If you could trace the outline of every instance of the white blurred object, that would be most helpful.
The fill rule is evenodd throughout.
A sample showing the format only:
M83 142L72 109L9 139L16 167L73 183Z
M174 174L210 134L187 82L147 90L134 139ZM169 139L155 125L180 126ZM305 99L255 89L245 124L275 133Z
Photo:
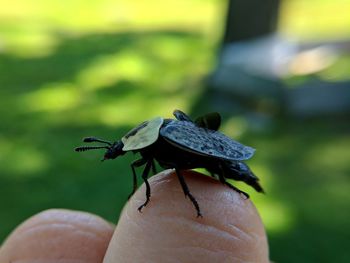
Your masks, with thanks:
M332 64L336 60L337 56L335 49L327 45L311 48L307 50L301 50L296 42L277 34L273 34L268 36L252 40L233 43L226 46L223 50L221 60L221 66L232 68L239 68L252 75L273 79L277 79L289 75L300 75L314 73L324 69Z
M295 55L289 64L289 73L293 75L303 75L315 73L325 69L330 66L334 63L338 56L334 48L330 46L322 46L314 48L304 51L302 51Z

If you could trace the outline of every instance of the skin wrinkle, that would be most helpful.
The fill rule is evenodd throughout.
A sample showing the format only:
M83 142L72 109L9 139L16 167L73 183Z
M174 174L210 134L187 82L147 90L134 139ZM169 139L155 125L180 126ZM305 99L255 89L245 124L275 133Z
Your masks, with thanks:
M74 248L78 249L80 248L84 248L83 251L86 250L84 244L90 244L89 240L94 240L94 236L89 233L85 231L84 232L74 229L67 231L61 228L59 229L51 229L50 226L46 226L42 227L36 227L36 229L32 229L32 231L24 232L22 233L27 233L20 238L25 240L32 237L31 236L35 237L34 240L39 240L41 241L34 244L37 246L41 246L44 248L50 248L50 250L58 245L60 246L64 240L62 240L62 236L56 236L52 234L56 233L60 233L62 232L66 234L64 236L67 240L67 236L70 237L69 240L73 239L75 241L79 240L79 243L71 243L70 249ZM48 235L49 234L50 238L46 240L42 242L40 236L44 235ZM104 241L101 238L100 241ZM82 238L78 237L81 236Z
M230 254L232 250L232 245L235 244L234 247L243 245L241 243L249 244L249 241L244 240L240 237L214 226L209 226L204 224L200 224L198 228L193 229L193 222L185 218L186 222L187 228L195 231L194 236L198 236L205 235L206 237L205 239L201 239L200 245L193 245L191 241L191 243L186 243L186 247L198 248L202 248L204 250L217 253L218 252L223 252L227 254ZM223 246L213 246L213 243L209 240L216 240L216 243L221 244L226 244ZM167 221L171 222L172 221L179 222L178 218L168 218L171 219ZM210 231L205 230L204 232L202 228L207 228L208 226ZM175 246L172 243L171 246L175 248L180 248ZM204 243L203 240L209 241ZM195 241L196 243L199 241Z
M141 242L132 236L137 236L140 230L142 234L142 229L146 229L154 236L164 236L163 227L168 225L173 229L178 223L183 225L179 227L182 228L181 232L186 232L186 228L193 232L193 224L195 224L195 233L191 236L205 235L214 233L215 236L206 237L204 240L216 240L221 239L224 237L229 239L219 243L223 243L224 246L212 248L212 244L208 243L200 245L194 244L190 242L187 246L201 248L205 250L218 253L228 253L233 256L232 253L232 247L231 243L237 243L234 247L239 246L237 240L243 236L238 232L232 232L232 227L228 228L220 224L217 224L216 221L209 221L210 231L203 231L203 228L207 228L208 220L200 218L198 220L193 217L192 213L184 215L180 214L172 209L165 210L163 209L157 209L157 205L162 206L163 204L157 204L153 206L146 206L147 215L143 218L138 216L136 209L137 206L134 201L139 199L136 195L136 199L132 199L130 205L126 211L128 219L128 221L136 223L138 229L131 229L132 232L128 235L132 237L128 241L128 245L132 245L139 247L151 254L156 253L159 255L160 250L166 250L166 248L170 249L172 247L176 248L176 242L174 247L174 242L166 243L159 241L158 245L153 243L157 241L153 239L150 245L147 241L147 239L140 243ZM248 259L251 257L241 252L242 257ZM158 199L157 196L163 194L156 191L154 199ZM178 233L177 229L171 231L169 235ZM152 225L152 222L157 222L160 221L156 226ZM198 201L202 202L203 200L198 198ZM230 241L230 238L234 238L234 241ZM163 226L160 230L158 225ZM165 228L165 232L170 230ZM221 210L220 207L215 209ZM187 204L191 208L191 204ZM224 231L225 235L221 235ZM249 240L245 240L245 242L249 242ZM154 250L154 246L158 248ZM150 185L153 186L153 181ZM122 235L124 233L117 233Z
M171 247L167 248L163 248L161 249L168 250L172 250L170 251L178 250L181 252L188 250L189 250L190 253L194 253L194 251L199 250L200 252L198 254L218 254L222 253L226 255L224 256L227 256L227 251L225 250L218 249L206 248L199 246L189 245L185 245L187 246ZM216 256L215 258L217 258Z
M204 218L196 218L193 212L193 205L185 199L181 188L173 171L168 171L150 179L152 194L152 200L149 205L145 207L142 214L137 213L137 208L144 200L145 186L141 187L130 201L125 211L127 224L122 216L115 236L128 236L121 245L117 240L118 252L133 245L132 252L128 251L129 255L138 258L142 258L144 253L155 259L162 253L169 256L170 252L175 257L182 256L187 263L186 258L191 256L191 249L183 249L187 247L200 249L204 255L196 255L204 260L206 255L225 255L226 259L219 262L231 262L225 260L232 257L234 262L248 262L255 258L250 248L254 247L266 240L260 237L265 233L261 231L256 235L250 235L251 231L256 232L260 223L256 224L256 211L253 205L231 189L212 179L201 176L201 181L197 180L198 174L191 172L186 172L185 177L191 191L198 201L204 214ZM181 238L183 243L179 246L177 237ZM140 240L140 234L147 237ZM252 220L245 221L252 215ZM265 256L264 252L259 252L260 255ZM209 188L203 192L203 187ZM128 229L118 229L123 228L128 225ZM129 222L135 222L130 226ZM157 222L156 226L153 222Z
M207 219L205 224L202 223L204 226L209 224L210 226L218 229L221 231L230 233L230 231L234 226L234 231L235 229L238 233L239 234L241 234L247 237L248 238L249 237L255 239L255 235L251 234L248 230L248 232L238 227L233 224L229 223L226 225L231 226L231 228L227 228L226 230L225 225L217 226L215 226L215 222L213 222L208 219ZM164 213L169 211L165 211L161 216L163 217L176 218L174 217L180 218L179 216L179 214L175 212L174 214L173 211L170 211L170 213ZM226 206L229 207L230 205L225 204L221 204L222 206ZM203 219L199 219L199 221L195 221L199 223L202 221L202 220ZM231 233L233 236L237 236L238 235L234 233ZM204 198L207 199L207 200L212 202L212 200L208 198ZM203 197L201 195L201 202ZM227 210L225 209L220 209L223 210ZM185 218L186 217L181 217L181 218ZM230 189L229 189L230 191L232 190ZM193 219L189 220L192 221L192 220ZM208 202L203 202L206 203Z
M19 226L8 238L2 251L1 263L11 258L12 262L55 263L59 262L70 263L94 263L98 260L102 260L101 252L105 253L109 240L112 235L113 229L110 224L99 217L83 212L78 212L67 210L47 210L30 218Z
M218 226L213 225L209 225L206 223L199 222L195 222L192 220L185 217L181 217L177 216L177 217L162 218L163 221L168 222L173 222L171 221L177 222L181 222L181 225L188 229L190 229L200 233L206 233L212 235L216 235L221 238L234 239L232 240L239 241L245 241L238 237L236 236L222 228ZM214 240L216 239L214 236Z
M239 227L232 223L228 223L227 226L227 227L243 236L247 239L256 239L257 237L258 236L253 233L248 232L244 231Z
M52 260L48 259L44 259L26 260L19 260L11 261L8 263L95 263L95 261L78 260L72 259L73 260L69 259L62 258L60 259L56 259Z
M221 250L216 250L216 251L198 246L185 246L181 247L162 248L161 251L157 250L154 254L156 259L158 254L165 254L172 255L170 254L181 255L185 255L185 258L186 262L198 262L196 259L196 255L206 255L206 258L210 258L215 259L215 262L221 262L219 263L230 262L236 262L234 263L242 262L246 263L247 261L240 258L236 256L231 254L227 255L227 251ZM175 262L179 262L183 263L184 261L180 259L179 259ZM193 260L189 261L190 260L189 256L191 256ZM164 251L163 253L161 252Z
M233 224L231 220L225 223L224 225L228 225L235 226L237 230L243 231L241 232L244 233L253 237L254 232L255 232L253 228L251 227L255 225L254 224L246 223L246 220L242 221L240 217L235 217L235 224ZM256 218L257 212L256 210L250 201L243 204L245 205L240 206L234 205L235 212L233 213L242 215L245 214L249 214L245 216L245 218L249 219L247 220ZM220 205L228 208L224 208L218 209L221 213L220 218L229 219L232 217L232 212L230 212L230 207L232 210L232 208L231 204L227 204L226 202L222 202L217 205ZM263 234L265 234L264 231Z
M76 233L80 235L84 235L91 236L89 237L100 239L98 240L102 241L106 239L100 234L95 233L95 232L83 230L78 229L76 225L64 223L48 223L40 225L34 226L22 231L21 234L24 237L37 233L40 231L44 231L48 230L57 232L68 229L71 233Z
M54 225L59 224L72 226L74 228L80 228L84 232L93 232L98 238L104 239L104 233L107 227L101 227L101 225L96 223L96 219L100 219L97 216L93 218L87 214L83 213L84 217L79 214L79 216L71 216L75 214L68 210L47 210L43 212L36 215L35 221L25 225L21 225L15 230L18 234L22 234L22 232L25 232L32 228L34 228L37 226ZM106 223L102 218L100 222ZM59 218L53 216L55 215L59 215ZM72 222L71 218L74 218L74 222ZM84 223L82 225L82 218ZM98 229L95 227L98 226ZM61 212L64 211L64 213ZM63 214L68 213L69 214Z

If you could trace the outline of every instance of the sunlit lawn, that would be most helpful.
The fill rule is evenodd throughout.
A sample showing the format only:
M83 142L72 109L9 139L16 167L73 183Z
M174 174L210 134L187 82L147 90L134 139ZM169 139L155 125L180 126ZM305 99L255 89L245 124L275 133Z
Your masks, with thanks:
M115 223L131 189L130 162L133 158L131 154L115 161L100 163L101 152L78 154L73 151L83 136L94 135L113 140L118 138L141 121L157 115L170 116L173 109L177 108L191 112L194 101L201 101L204 77L215 65L216 45L219 41L225 4L220 1L171 1L170 5L161 1L47 1L0 1L0 147L0 241L22 220L44 209L58 207L90 211ZM305 122L281 120L265 131L252 131L242 117L235 117L224 123L223 128L229 134L258 149L256 155L249 163L261 180L267 191L265 196L254 193L243 185L238 185L248 191L261 213L269 235L272 259L277 262L348 262L350 257L347 248L350 238L349 211L350 193L349 124L341 120L324 119ZM298 31L298 26L292 25L289 31Z

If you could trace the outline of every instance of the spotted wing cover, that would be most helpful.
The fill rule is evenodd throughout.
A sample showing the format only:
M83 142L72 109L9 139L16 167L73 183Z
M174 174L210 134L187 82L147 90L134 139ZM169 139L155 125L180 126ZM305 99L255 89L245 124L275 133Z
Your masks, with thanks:
M157 117L153 119L145 122L144 122L135 128L130 131L121 139L124 145L123 149L121 150L126 151L128 151L141 149L146 147L154 143L158 138L159 134L159 130L162 125L164 121L164 119L160 117Z
M199 154L210 156L214 156L221 159L236 161L246 160L252 157L255 151L252 147L245 146L234 140L219 132L196 126L194 123L186 121L178 121L174 120L160 129L161 136L171 143L180 147Z

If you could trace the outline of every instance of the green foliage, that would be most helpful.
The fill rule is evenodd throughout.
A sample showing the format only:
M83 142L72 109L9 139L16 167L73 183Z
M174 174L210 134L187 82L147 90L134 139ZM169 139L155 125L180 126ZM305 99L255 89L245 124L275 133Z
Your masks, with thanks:
M114 221L126 200L131 185L129 164L132 156L114 162L98 163L102 153L76 154L72 149L81 143L81 137L88 135L94 135L114 140L119 138L139 122L156 115L170 115L173 108L188 108L190 102L198 92L199 81L204 71L208 71L209 62L201 63L208 59L209 52L200 35L187 33L166 31L88 35L77 38L61 39L61 45L49 56L34 58L23 58L5 54L0 56L0 64L1 70L0 85L6 88L1 90L0 107L2 118L0 143L1 147L0 160L1 173L0 194L7 201L1 203L1 239L5 236L15 224L32 214L48 207L63 207L94 212ZM166 58L154 51L155 42L166 47L168 42L177 44L180 53L178 57ZM195 48L204 52L193 53Z

